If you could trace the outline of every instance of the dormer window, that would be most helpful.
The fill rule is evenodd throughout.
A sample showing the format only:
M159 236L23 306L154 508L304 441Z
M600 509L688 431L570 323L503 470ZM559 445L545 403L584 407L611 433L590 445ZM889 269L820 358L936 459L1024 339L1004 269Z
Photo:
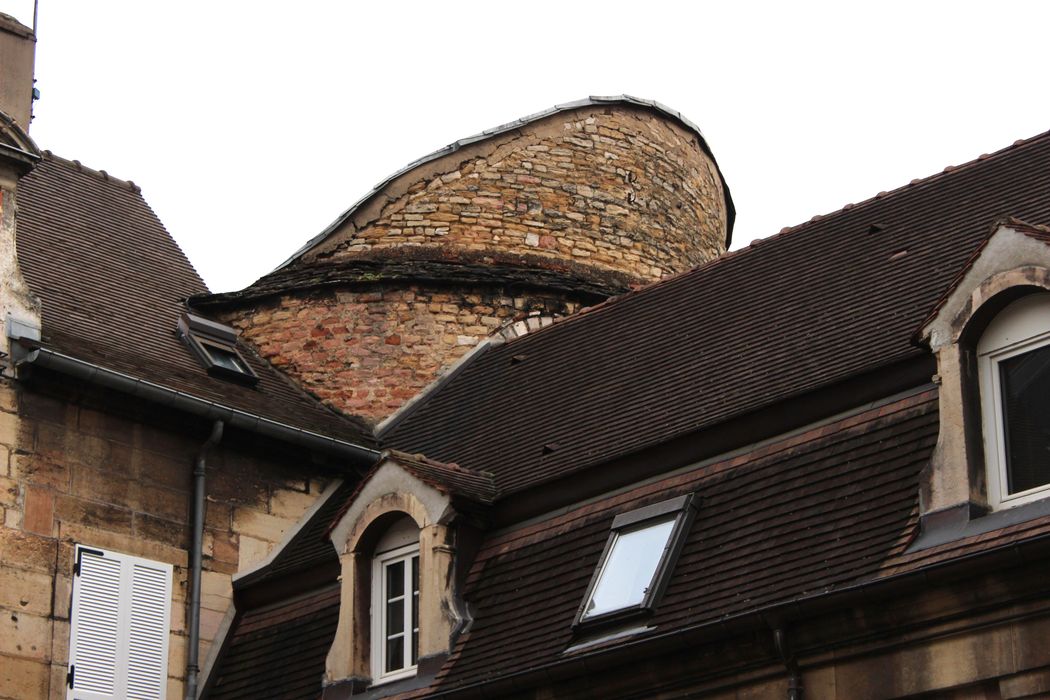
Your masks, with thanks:
M211 375L248 384L255 384L258 378L236 348L237 331L232 327L189 313L181 315L178 324L179 335L202 364Z
M577 616L576 624L588 626L606 622L615 623L651 612L665 589L695 512L694 497L690 494L618 515L613 522L610 535Z
M387 531L378 542L373 562L371 621L372 635L372 676L374 683L382 683L415 675L418 659L419 635L419 530L408 516L402 518Z
M994 507L1010 507L1050 496L1050 294L1040 293L1027 296L1009 305L998 314L982 335L977 348L985 447L985 459L988 470L989 506Z

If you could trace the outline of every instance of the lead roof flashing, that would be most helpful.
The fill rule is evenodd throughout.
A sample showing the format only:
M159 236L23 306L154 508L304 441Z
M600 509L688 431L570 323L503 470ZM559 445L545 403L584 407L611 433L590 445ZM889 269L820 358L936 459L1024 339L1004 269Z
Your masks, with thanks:
M458 140L419 159L410 163L381 181L368 193L340 215L320 233L311 239L277 267L273 272L283 269L297 260L308 251L325 240L345 223L368 202L387 188L389 184L400 177L425 164L457 152L463 148L510 132L551 116L588 107L611 105L628 105L648 110L675 121L696 135L699 147L711 160L722 184L726 207L726 249L730 248L736 213L735 206L728 186L715 157L698 126L677 111L653 100L623 94L614 96L593 96L570 102L559 104L547 109Z

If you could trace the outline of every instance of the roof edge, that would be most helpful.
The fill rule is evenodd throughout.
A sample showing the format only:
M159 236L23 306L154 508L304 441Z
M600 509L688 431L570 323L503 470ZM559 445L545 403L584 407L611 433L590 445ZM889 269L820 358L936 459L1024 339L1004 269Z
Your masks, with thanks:
M377 450L280 422L205 399L70 356L45 347L35 347L34 341L26 344L18 338L22 356L17 359L16 365L31 364L43 367L152 402L212 420L221 420L233 427L288 443L353 460L357 463L371 463L380 455Z
M383 180L364 196L341 214L320 233L309 240L288 258L275 268L272 272L280 270L291 264L333 234L361 208L384 190L393 181L423 165L459 151L466 146L485 141L554 115L593 106L620 104L643 108L675 121L696 135L701 149L711 160L722 184L726 208L726 250L731 246L736 214L735 206L728 185L713 153L699 127L676 110L670 108L657 101L622 94L614 96L591 96L571 102L557 104L550 108L486 130L474 135L456 141L408 164Z
M373 430L373 434L379 443L384 449L388 449L382 442L383 436L410 416L424 404L429 398L450 382L478 357L492 347L500 345L506 342L500 335L494 335L483 340L472 349L457 360L443 373L417 393L393 413L378 423Z

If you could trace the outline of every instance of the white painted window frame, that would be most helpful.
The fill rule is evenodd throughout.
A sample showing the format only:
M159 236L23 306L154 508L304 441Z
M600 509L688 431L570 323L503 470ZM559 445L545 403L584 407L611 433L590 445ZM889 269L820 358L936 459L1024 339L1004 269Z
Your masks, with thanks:
M994 509L1005 509L1050 497L1050 483L1017 493L1007 493L1008 480L1004 422L999 364L1005 360L1050 345L1050 294L1040 293L1019 300L1004 308L982 336L977 348L985 459L987 473L989 506Z
M411 568L412 560L419 557L419 542L414 543L378 554L373 558L372 581L371 627L371 660L373 685L385 683L415 676L417 671L417 664L411 664L412 631L419 628L419 620L412 617L412 597L420 593L412 591ZM404 562L404 579L403 618L405 622L405 640L402 668L389 672L385 672L387 664L386 651L386 569L399 562Z
M70 618L70 637L69 660L72 672L71 679L73 687L67 682L67 700L113 700L125 698L148 698L152 700L165 700L167 685L167 673L173 567L169 564L77 544L74 553L75 561ZM140 616L151 616L151 626L164 632L156 639L139 641L153 641L151 657L156 667L157 694L138 694L135 688L129 686L129 671L131 655L131 632L137 609ZM112 693L77 687L78 676L82 683L88 673L82 662L79 677L74 666L89 651L103 652L107 641L112 642L113 662ZM90 600L84 598L94 595L91 591L107 588L117 609L109 620L89 619ZM135 594L136 567L152 572L152 580L140 579L141 588L137 598ZM106 561L105 567L111 569L109 582L105 581L100 568L91 564ZM96 603L104 601L96 595Z

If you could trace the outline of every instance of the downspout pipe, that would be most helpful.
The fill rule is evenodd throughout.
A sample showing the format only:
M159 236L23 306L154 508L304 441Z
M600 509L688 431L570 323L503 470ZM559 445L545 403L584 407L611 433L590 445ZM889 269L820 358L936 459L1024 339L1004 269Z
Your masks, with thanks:
M190 570L190 593L188 615L188 652L186 672L185 700L196 700L197 694L199 670L200 618L203 538L206 488L205 480L207 455L221 441L224 430L224 422L217 419L213 424L209 437L201 447L196 458L193 473L194 485L192 507L192 519L193 531L191 545Z
M783 628L778 626L773 632L775 646L785 666L788 676L787 700L803 700L803 685L796 657L791 647Z

